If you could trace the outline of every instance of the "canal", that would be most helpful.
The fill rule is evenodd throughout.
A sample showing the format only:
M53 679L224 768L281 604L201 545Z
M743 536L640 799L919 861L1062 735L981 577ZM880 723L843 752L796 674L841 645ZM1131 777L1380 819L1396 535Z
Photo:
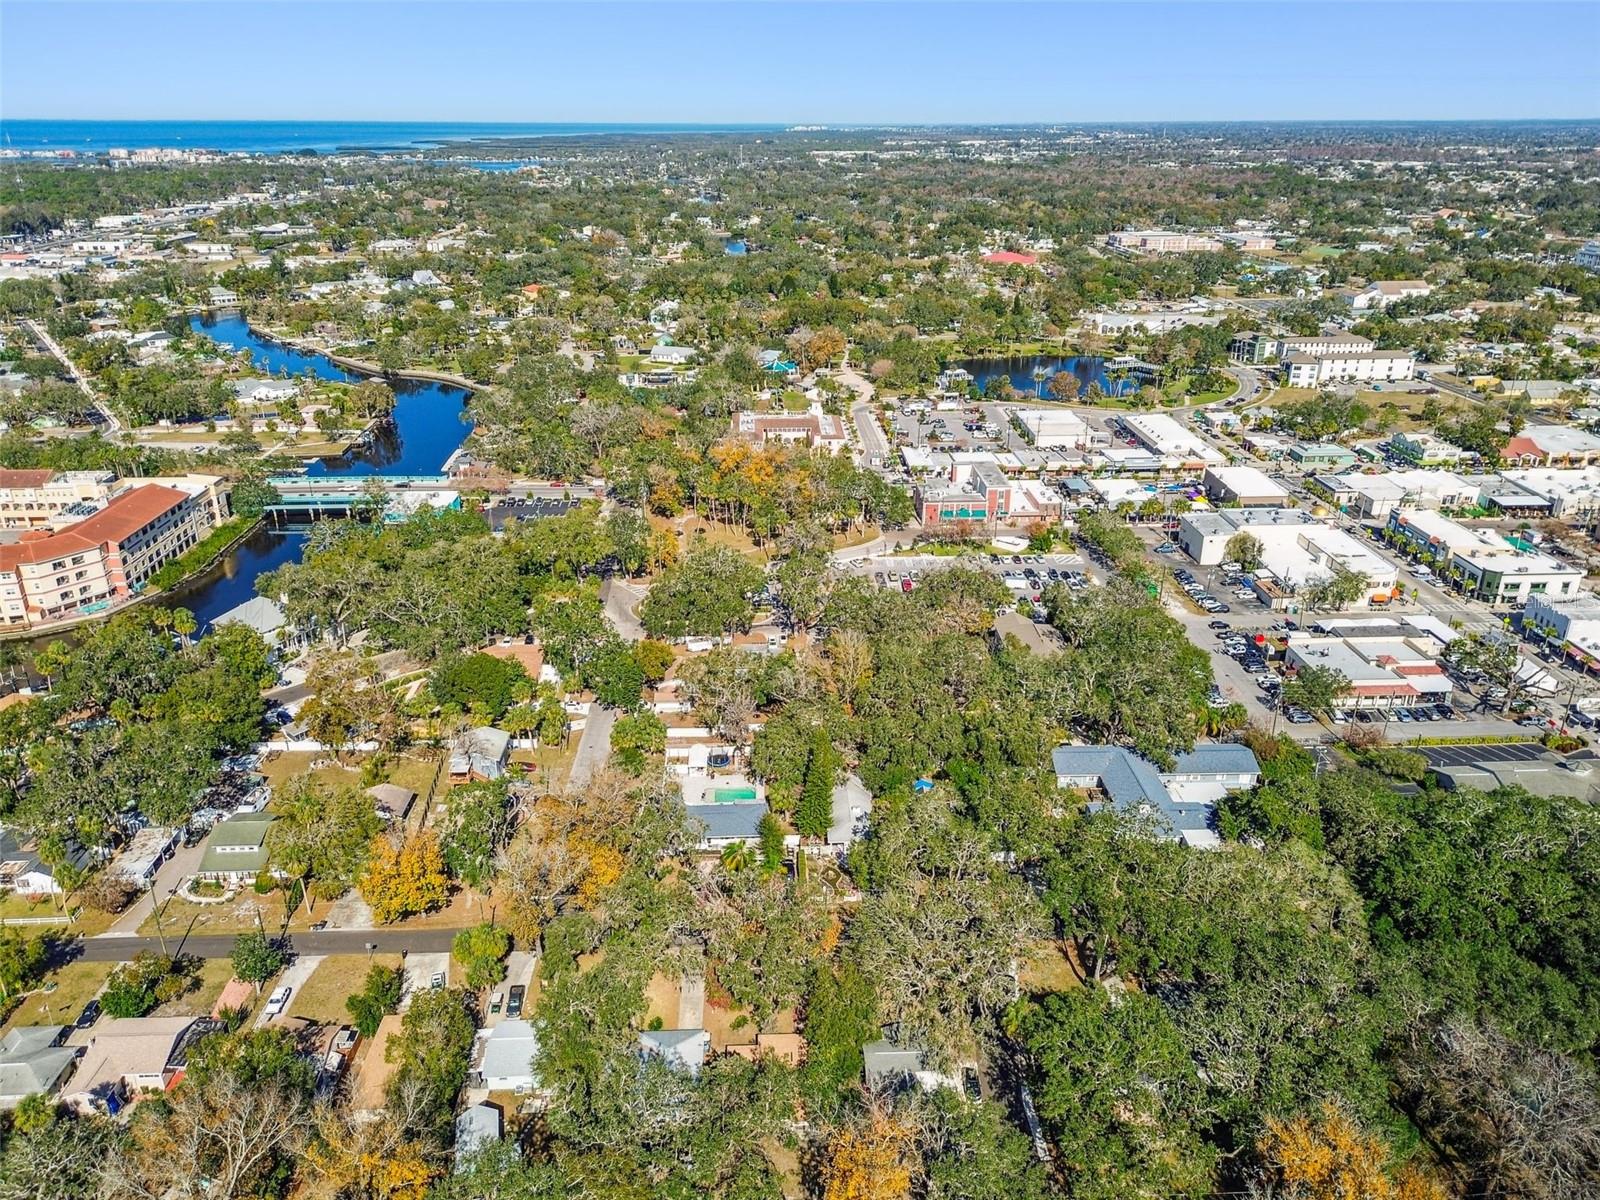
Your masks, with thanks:
M390 420L378 426L368 442L339 457L312 461L306 472L313 476L436 475L472 430L466 407L470 394L465 388L431 381L393 378L386 380L395 391L396 403ZM202 631L221 614L254 597L257 577L299 558L306 539L306 529L264 527L233 549L206 574L173 590L165 600L192 610ZM238 314L199 315L191 319L191 328L229 349L249 352L253 368L266 374L358 382L367 376L338 365L322 353L294 348L254 332Z
M1049 387L1050 379L1058 373L1067 372L1078 382L1077 395L1082 396L1094 382L1106 396L1120 396L1138 392L1141 383L1133 376L1117 371L1108 371L1106 360L1095 356L1047 356L1035 355L1009 358L980 358L964 360L951 364L967 370L981 391L996 376L1009 375L1014 389L1020 394L1036 396L1043 399L1053 399Z

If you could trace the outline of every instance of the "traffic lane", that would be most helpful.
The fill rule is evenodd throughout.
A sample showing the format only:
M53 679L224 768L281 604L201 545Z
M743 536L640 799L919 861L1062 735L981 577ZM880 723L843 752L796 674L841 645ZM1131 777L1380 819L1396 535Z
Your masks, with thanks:
M377 953L448 953L454 937L461 929L428 927L415 929L331 930L290 934L287 938L289 949L299 955L315 955ZM157 937L102 935L72 942L64 948L64 957L69 960L101 962L118 962L130 960L141 951L163 952L163 943ZM186 954L206 959L231 957L236 940L236 935L206 935L186 938L180 935L167 937L165 944L166 952Z

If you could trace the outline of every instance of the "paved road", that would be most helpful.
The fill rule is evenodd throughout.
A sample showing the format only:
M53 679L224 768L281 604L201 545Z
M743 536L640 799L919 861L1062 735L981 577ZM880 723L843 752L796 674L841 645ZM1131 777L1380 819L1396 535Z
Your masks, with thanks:
M375 944L378 952L448 953L452 939L459 929L426 927L413 929L331 930L312 933L294 933L289 936L290 947L299 955L359 954L367 952L369 942ZM74 953L84 961L116 962L129 960L142 950L161 951L160 941L154 937L102 935L76 942ZM235 940L234 935L207 935L187 938L171 937L167 939L168 950L182 952L204 958L225 958L231 955Z
M113 438L119 436L122 430L120 421L99 396L77 366L44 328L33 320L27 319L22 322L45 349L63 365L80 390L89 400L105 421L107 434Z
M602 583L600 591L604 614L623 638L631 642L643 640L646 634L637 616L637 607L647 593L647 589L613 576L607 576Z

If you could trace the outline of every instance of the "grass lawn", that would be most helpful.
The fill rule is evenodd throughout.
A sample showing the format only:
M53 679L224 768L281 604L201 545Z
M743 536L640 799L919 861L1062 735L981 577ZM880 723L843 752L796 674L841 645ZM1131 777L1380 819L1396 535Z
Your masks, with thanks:
M680 984L679 976L658 973L652 976L645 990L648 1008L644 1016L644 1027L648 1029L658 1017L662 1029L674 1029L678 1027ZM707 1005L708 1013L711 1006Z
M172 1016L196 1016L209 1015L224 987L233 975L232 962L228 959L203 959L197 986L185 995L158 1007L151 1015L163 1017Z
M697 516L688 516L675 523L682 537L685 549L692 549L702 540L709 544L727 546L748 557L765 562L768 556L765 552L758 548L744 529L706 522Z
M346 997L360 992L372 964L398 968L402 964L399 955L386 954L373 956L370 964L366 955L334 955L325 958L291 999L288 1015L320 1022L342 1024L350 1019L344 1002Z
M24 1025L69 1024L75 1021L85 1004L97 994L117 964L109 962L74 962L63 966L49 975L45 984L55 984L53 992L37 991L25 997L9 1018L5 1028Z
M280 890L260 896L247 884L231 900L217 904L197 904L175 895L161 909L160 928L172 944L186 935L224 935L256 930L259 924L271 936L284 927L285 897ZM320 917L308 915L303 905L298 908L288 926L292 930L303 930ZM153 937L157 932L156 915L152 914L139 926L139 934Z
M62 916L66 915L58 905L58 898L48 896L32 898L11 892L0 895L0 918L34 918ZM18 927L24 931L53 928L64 931L70 927L70 922L65 921L50 925L34 925Z
M1051 992L1071 990L1082 985L1070 959L1070 948L1064 942L1048 941L1035 944L1019 964L1019 983L1024 992Z
M512 763L529 763L537 765L541 769L542 775L529 775L532 779L547 778L553 783L564 782L575 758L582 733L567 738L567 744L533 749L516 749L511 752Z

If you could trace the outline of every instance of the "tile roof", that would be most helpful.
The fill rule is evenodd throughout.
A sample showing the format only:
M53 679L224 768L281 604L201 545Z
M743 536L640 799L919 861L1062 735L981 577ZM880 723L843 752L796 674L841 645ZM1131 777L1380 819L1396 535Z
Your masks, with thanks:
M157 483L130 489L113 498L98 512L59 532L25 535L17 542L0 548L0 569L9 570L22 563L35 563L95 549L108 543L119 543L190 497L185 493Z

